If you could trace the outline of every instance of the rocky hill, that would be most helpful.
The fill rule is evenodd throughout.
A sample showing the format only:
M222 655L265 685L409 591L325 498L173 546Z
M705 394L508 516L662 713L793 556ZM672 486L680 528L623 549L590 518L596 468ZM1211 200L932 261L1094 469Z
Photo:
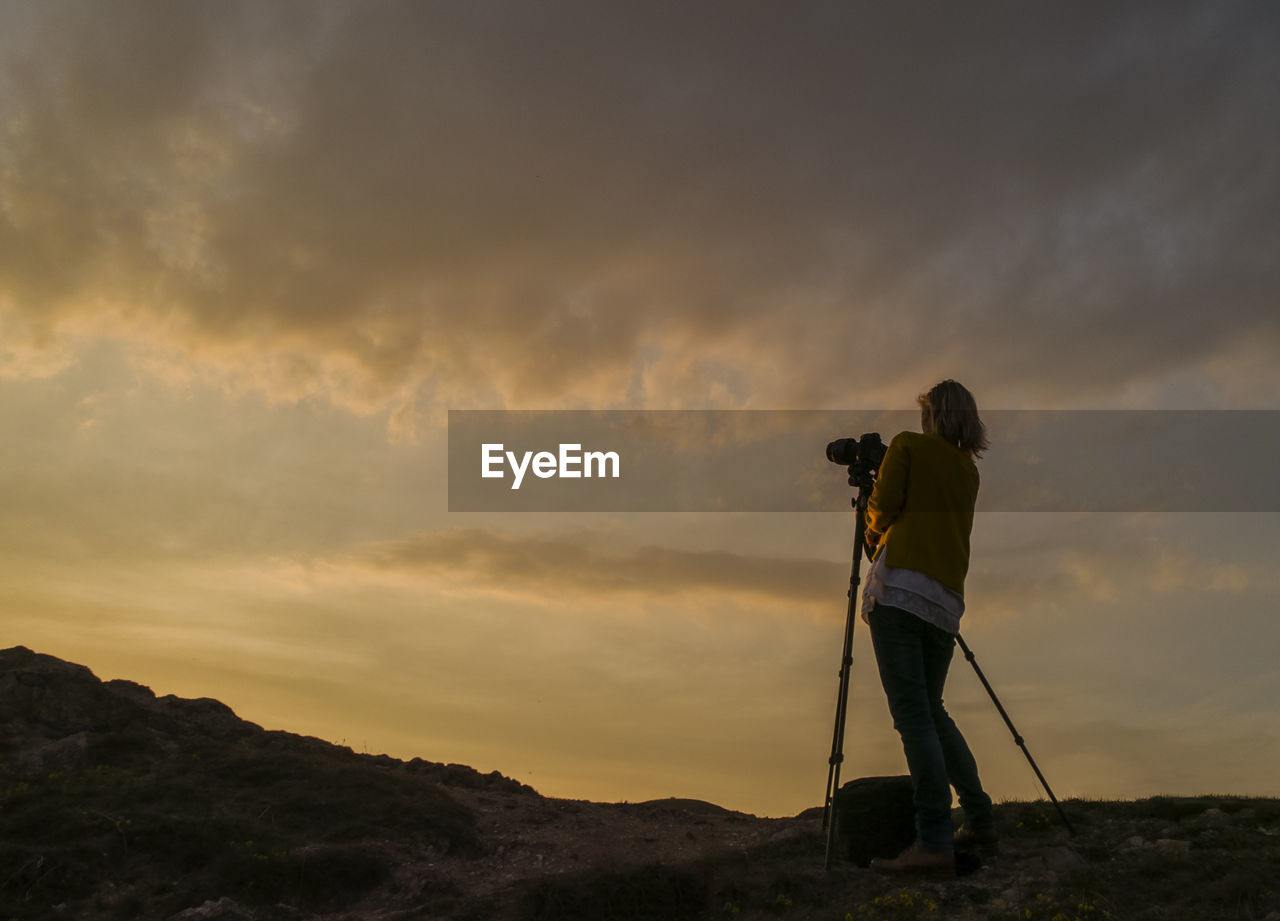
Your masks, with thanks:
M0 918L205 921L454 919L811 919L1002 918L1036 921L1107 918L1280 919L1280 801L1226 797L1163 798L1132 802L1067 801L1077 833L1070 836L1044 803L1002 803L996 811L1004 842L1001 855L958 879L913 882L883 878L844 862L824 872L820 809L781 819L758 818L689 799L618 805L548 798L510 778L453 764L365 755L320 740L261 729L214 700L159 697L133 681L99 681L88 669L19 647L0 651Z

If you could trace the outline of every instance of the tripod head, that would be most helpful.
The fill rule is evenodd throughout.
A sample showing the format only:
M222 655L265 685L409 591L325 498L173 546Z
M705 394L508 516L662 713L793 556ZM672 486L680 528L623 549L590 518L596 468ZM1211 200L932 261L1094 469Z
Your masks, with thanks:
M875 484L875 479L880 465L865 459L860 459L848 467L849 477L848 481L850 486L857 488L861 491L871 491Z

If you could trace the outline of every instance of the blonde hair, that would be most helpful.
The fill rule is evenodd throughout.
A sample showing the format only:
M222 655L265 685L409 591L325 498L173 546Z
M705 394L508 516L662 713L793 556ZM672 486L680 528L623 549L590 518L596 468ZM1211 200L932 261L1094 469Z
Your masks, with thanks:
M969 390L954 380L948 379L937 384L926 393L919 395L917 399L922 415L922 427L926 433L935 432L952 444L978 458L990 447L985 425L979 417L975 399Z

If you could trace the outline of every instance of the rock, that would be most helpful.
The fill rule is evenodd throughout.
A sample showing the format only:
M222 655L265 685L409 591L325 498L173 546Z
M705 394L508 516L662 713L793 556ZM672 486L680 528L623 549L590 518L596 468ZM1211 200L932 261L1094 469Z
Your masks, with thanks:
M123 696L140 703L147 704L154 703L155 695L151 689L136 682L124 679L113 679L105 682L104 686Z
M1189 855L1191 844L1189 840L1173 839L1160 839L1155 842L1157 851L1164 856L1179 859L1184 859Z
M212 698L184 699L171 694L155 699L154 708L201 732L217 736L236 736L250 733L252 728L260 728L239 718L230 707Z
M807 833L807 829L802 825L797 824L784 827L779 829L769 836L767 840L770 843L776 843L794 839L802 836Z
M1261 921L1280 921L1280 911L1273 910L1267 915Z
M1209 827L1221 827L1225 826L1229 823L1229 819L1220 809L1214 808L1208 808L1199 818L1199 822Z
M1126 840L1120 849L1123 850L1130 850L1141 849L1146 843L1145 839L1140 836L1132 836Z
M89 742L88 733L81 731L58 740L35 745L20 752L15 760L20 769L38 773L73 771L87 766Z
M207 901L200 906L183 910L172 916L168 921L254 921L255 916L228 896L215 901L211 900Z
M62 738L82 730L112 730L127 725L136 715L138 706L102 689L102 685L88 668L17 647L0 651L0 720L11 743L36 742Z
M1069 847L1059 846L1046 849L1041 855L1048 869L1056 874L1062 874L1086 866L1086 861L1075 851Z

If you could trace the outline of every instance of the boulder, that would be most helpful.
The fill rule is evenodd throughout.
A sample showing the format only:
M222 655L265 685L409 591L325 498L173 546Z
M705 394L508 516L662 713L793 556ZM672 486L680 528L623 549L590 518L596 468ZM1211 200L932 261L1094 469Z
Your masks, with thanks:
M57 740L41 743L36 743L20 751L15 758L15 764L25 772L45 774L55 772L68 772L78 770L88 765L89 733L81 731Z

